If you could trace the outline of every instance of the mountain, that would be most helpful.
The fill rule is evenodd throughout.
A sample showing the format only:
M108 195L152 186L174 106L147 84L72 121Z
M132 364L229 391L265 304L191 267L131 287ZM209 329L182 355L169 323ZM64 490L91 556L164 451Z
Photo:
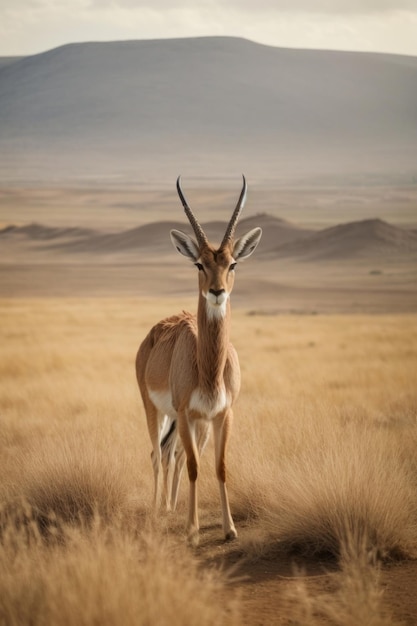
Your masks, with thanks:
M9 56L5 57L0 57L0 69L5 66L10 65L24 58L26 58L22 56Z
M42 241L54 241L68 238L71 239L84 238L92 235L95 232L91 229L75 227L59 228L61 227L52 227L36 223L32 223L21 226L9 225L0 230L0 237L12 239L13 238L26 238L27 240Z
M104 233L97 230L81 228L51 227L36 223L20 226L10 225L0 230L0 241L36 243L40 250L54 250L59 253L117 254L133 251L151 250L161 254L173 252L169 235L171 229L175 228L193 235L191 227L187 222L160 221L147 224L131 229L114 233ZM297 240L310 234L311 230L302 228L287 221L265 214L261 214L251 217L242 219L238 225L236 233L237 237L255 227L261 226L263 230L262 249L266 251L288 242ZM219 221L214 221L201 224L210 241L220 243L226 230L227 222Z
M379 219L373 219L347 223L317 231L301 228L285 220L264 214L244 219L240 222L236 233L237 237L256 226L263 227L263 234L256 256L259 261L287 258L308 261L355 259L414 259L417 253L417 234L414 230L400 228ZM170 229L175 228L193 234L190 225L184 222L155 222L124 231L113 233L104 233L97 230L74 228L53 228L35 223L24 226L8 226L0 231L0 243L9 245L8 251L16 250L16 244L20 244L19 251L25 250L25 243L32 251L56 253L56 260L68 254L73 259L79 254L88 255L92 258L96 255L110 255L114 261L116 257L123 261L124 255L132 253L142 256L151 253L160 256L175 254L169 238ZM211 241L220 243L226 229L226 222L219 221L202 224L204 230Z
M417 254L417 235L416 231L401 228L388 223L380 219L369 219L339 225L308 235L301 241L296 241L277 247L269 252L270 256L287 257L297 257L308 261L321 260L365 258L374 258L387 259L391 257L397 257L410 258L411 254Z
M253 179L299 178L327 173L347 177L358 172L373 176L398 176L415 174L417 158L417 58L393 55L281 49L257 44L242 39L223 37L185 39L72 44L40 54L0 64L0 165L3 180L98 180L106 184L115 180L143 182L167 176L172 180L180 172L195 176L234 176L242 171Z

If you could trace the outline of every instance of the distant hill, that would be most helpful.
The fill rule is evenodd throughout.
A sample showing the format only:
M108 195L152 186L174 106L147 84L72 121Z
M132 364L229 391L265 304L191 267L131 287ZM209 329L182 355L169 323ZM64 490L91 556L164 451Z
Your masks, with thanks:
M303 227L299 226L289 221L266 214L258 214L241 220L237 234L242 234L247 231L258 226L262 228L263 232L260 247L263 252L274 250L279 246L292 242L301 240L316 231Z
M29 240L42 241L53 241L67 238L74 239L87 237L93 235L94 230L76 227L61 228L57 227L51 227L36 223L32 223L22 226L10 225L0 230L0 236L4 238L24 237Z
M28 57L0 62L0 175L3 180L99 180L106 184L115 180L142 182L168 177L172 181L180 172L192 176L233 176L244 171L252 180L312 177L325 173L346 177L359 173L365 177L416 175L417 151L417 58L392 55L280 49L261 45L237 38L205 37L185 39L73 44Z
M190 225L186 222L161 221L143 225L132 229L115 233L103 233L98 230L79 228L67 228L51 227L36 223L20 226L10 225L0 230L0 241L17 239L38 242L42 247L59 251L73 253L121 253L132 250L150 249L162 252L172 252L169 234L171 229L176 228L194 236ZM266 214L241 219L236 232L237 237L258 225L263 228L262 249L265 251L288 242L300 239L313 231L299 227L286 221ZM214 243L220 243L226 230L227 221L214 221L201 224L209 239Z
M309 235L301 241L296 241L282 246L278 246L270 252L270 255L281 257L297 257L306 260L320 260L366 258L384 258L394 256L401 256L406 257L413 253L417 253L417 233L412 230L408 230L389 224L381 219L370 219L361 221L338 225Z
M10 65L26 57L22 56L8 56L6 57L0 57L0 69L8 65Z
M264 214L241 220L237 232L237 236L256 226L263 227L263 236L256 256L259 261L284 258L312 261L362 258L387 260L389 258L413 258L417 253L417 231L400 228L378 219L366 220L343 224L317 231L301 228L284 220ZM169 232L173 227L192 234L189 224L182 222L158 222L115 233L103 233L97 230L74 228L53 228L37 224L31 224L24 226L8 226L0 231L0 241L9 243L27 241L28 245L35 244L39 251L55 251L58 256L64 254L76 256L77 254L100 255L115 255L123 260L123 254L138 253L148 251L161 256L174 254L169 237ZM211 241L220 243L226 228L226 221L201 224Z

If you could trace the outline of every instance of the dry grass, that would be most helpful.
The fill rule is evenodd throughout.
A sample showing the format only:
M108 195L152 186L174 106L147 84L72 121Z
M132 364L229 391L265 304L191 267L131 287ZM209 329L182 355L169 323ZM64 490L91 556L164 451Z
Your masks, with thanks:
M34 524L29 535L27 528L17 530L13 525L5 529L0 550L2 573L0 580L0 620L2 624L28 624L103 625L172 624L176 625L195 624L195 616L199 614L199 620L203 625L222 624L238 624L237 603L232 599L220 608L213 601L225 578L217 572L199 570L194 559L171 540L161 535L142 533L139 537L119 524L107 525L98 516L89 527L65 527L60 544L46 545Z
M345 535L365 534L382 555L401 553L412 556L417 553L416 532L417 508L416 491L417 395L414 376L417 354L416 328L413 318L361 317L338 317L317 318L276 318L251 321L252 331L260 340L257 353L245 367L248 377L239 402L239 425L243 422L245 431L234 457L240 478L242 509L247 510L251 507L280 541L286 541L314 551L325 550L339 555ZM263 476L261 491L257 478ZM240 354L246 350L242 343Z
M355 559L350 558L344 562L340 573L336 577L336 587L330 592L321 593L314 595L310 593L303 579L299 579L294 587L286 596L286 601L292 616L292 625L297 626L319 626L324 623L336 626L397 626L391 615L382 604L382 592L379 586L379 568L374 564L370 555L366 555L365 551Z
M223 574L201 568L183 544L187 480L183 480L177 521L162 521L157 528L149 522L153 485L149 441L134 374L134 356L140 341L154 321L185 307L188 303L123 300L67 300L4 300L0 307L1 359L0 419L1 527L0 624L193 624L197 613L201 624L239 623L239 601L231 591L220 606L216 596L226 583ZM327 552L337 556L342 564L335 592L312 597L303 585L293 589L299 601L288 605L295 622L318 625L322 619L345 626L363 623L381 626L390 623L382 608L377 573L378 558L417 555L417 393L415 384L417 327L415 316L253 317L235 310L232 335L241 359L243 382L229 454L229 491L234 514L246 530L241 549L265 553L275 544L312 553ZM220 519L220 507L210 448L203 459L201 481L201 520Z

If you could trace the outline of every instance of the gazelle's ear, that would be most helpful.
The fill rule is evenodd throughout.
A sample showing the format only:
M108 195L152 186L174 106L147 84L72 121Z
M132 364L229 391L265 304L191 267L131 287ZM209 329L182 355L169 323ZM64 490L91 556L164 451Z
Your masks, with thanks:
M175 249L181 254L189 258L194 262L198 260L200 253L197 245L193 239L186 234L178 230L172 229L170 233L171 240Z
M261 238L262 234L262 229L258 227L251 230L246 234L241 237L234 243L233 252L233 257L236 261L242 259L249 257L255 250Z

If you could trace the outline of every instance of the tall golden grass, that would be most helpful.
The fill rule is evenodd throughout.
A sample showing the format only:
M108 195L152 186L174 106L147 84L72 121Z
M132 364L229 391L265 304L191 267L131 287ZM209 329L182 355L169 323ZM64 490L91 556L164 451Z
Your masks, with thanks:
M0 624L194 624L197 613L199 624L240 624L242 605L237 594L230 589L223 573L203 567L184 542L187 478L182 481L179 509L174 520L162 516L157 524L151 514L153 481L148 433L134 374L134 357L139 344L153 322L186 306L193 311L194 302L95 299L3 300L0 309L1 356L0 367L0 505ZM250 316L239 310L233 312L232 337L240 357L243 380L228 457L230 503L241 530L239 545L249 558L278 546L284 550L335 555L341 564L336 592L313 598L301 582L292 588L297 600L286 607L294 623L317 624L321 618L342 625L366 623L383 626L391 619L384 611L377 581L378 562L385 558L417 556L417 388L417 328L415 316ZM211 446L202 458L201 487L201 528L221 519ZM228 592L220 604L217 595L227 587Z

